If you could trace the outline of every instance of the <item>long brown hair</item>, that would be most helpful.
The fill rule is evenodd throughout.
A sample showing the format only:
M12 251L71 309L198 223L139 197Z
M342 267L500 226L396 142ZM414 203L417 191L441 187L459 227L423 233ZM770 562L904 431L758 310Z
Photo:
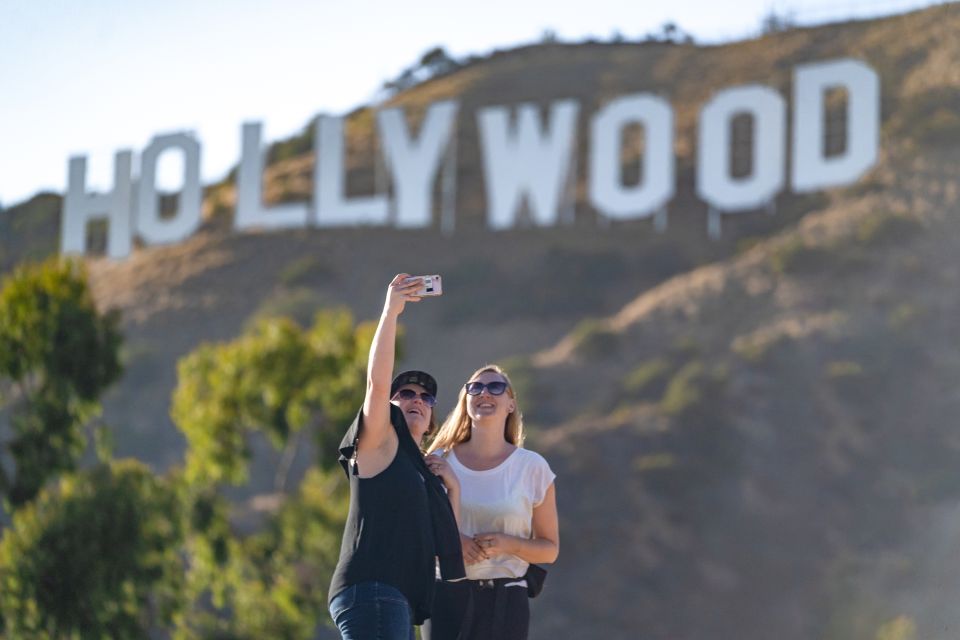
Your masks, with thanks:
M458 403L444 421L428 449L428 453L441 449L448 449L460 443L470 440L472 424L467 411L467 395L465 386L460 389ZM488 364L476 371L468 378L469 382L482 374L488 372L496 373L502 377L508 386L506 391L514 401L515 406L514 411L508 414L504 426L504 439L508 442L522 448L524 439L522 415L514 388L506 372L496 364Z

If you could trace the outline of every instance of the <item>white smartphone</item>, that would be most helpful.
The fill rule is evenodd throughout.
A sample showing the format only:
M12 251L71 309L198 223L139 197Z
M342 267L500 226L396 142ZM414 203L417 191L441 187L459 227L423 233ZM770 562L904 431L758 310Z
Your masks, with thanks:
M424 276L415 276L412 278L420 278L422 281L422 286L416 291L414 295L421 297L438 296L442 295L442 281L440 275L426 275Z

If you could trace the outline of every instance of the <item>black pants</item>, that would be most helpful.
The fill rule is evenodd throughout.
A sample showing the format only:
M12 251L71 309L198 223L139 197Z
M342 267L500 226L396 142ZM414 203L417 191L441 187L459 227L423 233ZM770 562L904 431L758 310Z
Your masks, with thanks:
M529 605L526 587L503 585L512 580L497 580L492 587L478 581L437 582L432 617L421 626L421 637L425 640L527 640L529 624Z

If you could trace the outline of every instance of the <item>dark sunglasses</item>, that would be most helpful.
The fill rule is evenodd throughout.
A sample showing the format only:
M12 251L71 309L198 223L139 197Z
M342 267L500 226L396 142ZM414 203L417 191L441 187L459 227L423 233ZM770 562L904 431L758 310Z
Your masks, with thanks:
M505 382L501 381L494 381L489 383L485 383L477 381L467 382L465 386L466 393L472 396L480 395L485 389L492 395L497 396L501 395L505 392L509 385Z
M394 399L407 400L411 400L417 397L418 393L412 389L400 389L394 394ZM434 396L426 392L420 392L419 396L423 403L429 407L434 407L436 400Z

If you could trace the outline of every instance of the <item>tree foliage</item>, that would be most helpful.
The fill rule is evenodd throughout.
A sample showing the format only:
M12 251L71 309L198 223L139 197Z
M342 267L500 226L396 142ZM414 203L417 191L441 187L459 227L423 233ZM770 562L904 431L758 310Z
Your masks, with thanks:
M57 487L43 490L33 502L18 511L0 543L0 608L9 638L143 638L151 627L169 622L179 605L183 572L180 550L182 531L179 504L174 491L142 464L132 460L100 465L92 469L64 477Z
M188 601L194 604L179 617L174 635L177 640L195 640L217 637L255 640L261 638L295 639L313 637L317 626L327 619L326 610L328 580L336 564L348 497L338 469L327 471L311 468L297 492L286 499L263 530L244 539L231 536L226 518L226 504L223 500L205 503L206 530L190 542L192 565L188 578ZM202 606L207 599L213 606Z
M277 449L296 446L296 436L308 426L313 427L321 464L328 466L336 459L332 454L341 433L329 426L345 424L361 403L365 389L365 363L374 328L370 323L355 326L348 311L325 311L317 314L313 326L305 330L288 318L269 318L258 321L249 332L229 343L204 345L181 360L178 366L178 384L173 395L172 418L187 439L186 481L192 485L209 485L223 482L239 484L247 479L250 455L249 435L262 432Z
M443 47L436 46L423 53L418 62L404 69L396 78L383 82L383 89L389 94L399 93L427 80L449 74L463 67L465 63L449 55Z
M221 485L246 480L251 436L262 435L279 449L292 450L302 433L314 433L323 467L333 467L341 430L363 400L366 358L375 326L355 323L346 311L321 312L306 330L287 318L264 318L233 342L202 346L179 362L180 377L170 411L189 442L185 465L160 479L137 461L105 462L90 470L64 474L58 486L42 487L53 474L73 469L86 444L82 425L98 410L98 394L120 373L116 357L120 340L115 317L97 315L79 265L61 261L20 272L0 291L0 365L8 380L15 438L11 447L18 470L11 487L35 487L32 496L23 491L13 521L0 542L0 636L38 638L139 638L166 628L177 638L309 638L325 616L326 582L336 562L347 497L336 470L312 467L296 493L275 495L275 508L253 534L240 535L235 528L233 507L221 493Z
M99 396L120 374L119 349L121 341L118 315L114 312L102 314L96 309L82 266L74 261L54 259L40 264L19 267L4 283L0 295L0 375L6 391L4 402L10 416L12 437L6 445L14 463L14 470L0 465L0 490L9 506L16 508L34 498L47 480L61 472L73 470L86 445L84 425L99 412Z
M327 581L337 559L347 500L335 468L336 450L343 429L360 406L365 390L366 358L375 328L372 323L356 325L347 311L318 312L311 327L304 329L288 318L260 318L246 333L228 343L203 345L180 361L178 385L173 396L172 417L189 442L182 488L190 525L186 550L190 563L184 595L189 605L177 616L175 638L186 640L216 637L247 638L309 638L325 614ZM259 433L285 452L278 475L275 513L260 532L243 538L231 528L231 506L219 492L220 485L246 482L251 455L250 439ZM286 496L284 461L290 460L303 432L313 433L320 462L309 471L298 491Z

